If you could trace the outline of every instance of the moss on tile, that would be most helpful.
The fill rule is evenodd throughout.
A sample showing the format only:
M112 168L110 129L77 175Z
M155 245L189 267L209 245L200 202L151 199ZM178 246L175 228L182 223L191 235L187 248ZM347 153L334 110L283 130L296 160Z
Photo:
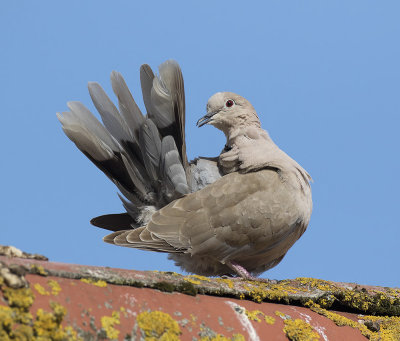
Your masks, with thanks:
M153 286L153 288L159 290L163 292L171 292L175 291L175 287L172 283L164 281L162 281L155 283Z
M195 296L196 296L198 292L197 288L193 285L193 283L188 282L186 282L181 283L176 287L177 291L188 295Z

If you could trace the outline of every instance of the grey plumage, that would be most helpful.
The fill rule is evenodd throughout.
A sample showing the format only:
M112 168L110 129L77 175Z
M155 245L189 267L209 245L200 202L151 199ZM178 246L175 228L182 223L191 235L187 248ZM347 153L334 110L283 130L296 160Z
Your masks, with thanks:
M143 116L121 75L114 71L111 75L112 88L118 99L119 111L98 84L89 82L90 95L102 119L104 126L79 102L72 102L68 104L71 111L58 116L66 134L88 158L110 178L122 193L121 199L126 213L101 216L93 219L92 224L115 232L103 238L106 242L122 246L167 253L183 270L204 275L232 274L248 278L261 273L278 264L292 245L304 232L309 222L312 208L310 176L300 165L277 147L261 125L255 110L246 99L233 93L226 92L214 94L207 103L207 114L198 121L198 125L210 124L224 132L227 142L218 158L199 158L189 163L186 156L185 133L185 103L183 78L178 63L168 60L159 67L160 75L156 77L148 65L142 65L140 75L143 97L147 115Z

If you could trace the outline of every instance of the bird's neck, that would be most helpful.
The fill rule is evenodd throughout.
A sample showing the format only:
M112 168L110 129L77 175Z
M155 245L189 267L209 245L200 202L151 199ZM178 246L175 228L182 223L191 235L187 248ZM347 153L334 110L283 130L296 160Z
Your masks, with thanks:
M243 158L249 158L253 161L251 165L253 167L260 168L265 161L265 150L269 151L277 148L266 131L256 124L257 125L249 125L236 127L232 129L226 134L227 142L219 157L219 166L225 174L237 171L240 169L245 171L244 167L246 168ZM258 150L261 154L257 154Z
M245 134L248 129L252 130L257 129L262 130L260 121L256 112L246 112L237 114L232 118L231 117L228 125L227 122L222 122L214 126L222 131L225 135L228 141L242 134Z
M227 141L226 146L230 147L239 146L246 141L253 140L257 140L272 141L269 135L266 131L262 129L260 123L256 122L255 124L238 126L234 127L230 129L225 133Z

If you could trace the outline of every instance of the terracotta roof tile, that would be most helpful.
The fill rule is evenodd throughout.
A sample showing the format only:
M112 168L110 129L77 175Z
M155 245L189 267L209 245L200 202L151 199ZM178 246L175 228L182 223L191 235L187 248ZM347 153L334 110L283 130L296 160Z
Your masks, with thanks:
M300 278L269 283L261 283L223 278L210 278L198 276L183 276L175 273L147 272L48 262L39 256L18 258L10 254L0 257L0 339L41 336L51 339L86 340L108 339L131 340L141 336L149 340L271 340L353 340L397 338L400 332L400 289L384 288L345 283L338 283L308 278Z

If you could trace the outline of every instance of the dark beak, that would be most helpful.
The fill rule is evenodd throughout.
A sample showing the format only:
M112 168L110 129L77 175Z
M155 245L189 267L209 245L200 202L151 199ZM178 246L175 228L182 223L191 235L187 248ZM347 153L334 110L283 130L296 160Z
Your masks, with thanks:
M216 113L214 112L210 112L212 113L209 113L204 116L197 121L196 125L199 127L200 127L208 123Z

